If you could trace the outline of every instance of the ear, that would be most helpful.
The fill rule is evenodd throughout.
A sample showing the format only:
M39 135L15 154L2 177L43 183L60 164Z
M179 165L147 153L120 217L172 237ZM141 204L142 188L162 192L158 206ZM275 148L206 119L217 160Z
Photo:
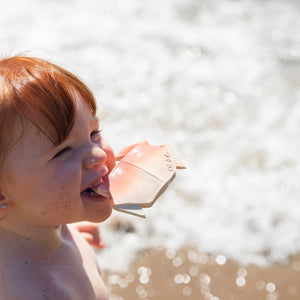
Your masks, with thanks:
M1 188L0 191L0 201L2 201L6 199L6 198L3 194Z

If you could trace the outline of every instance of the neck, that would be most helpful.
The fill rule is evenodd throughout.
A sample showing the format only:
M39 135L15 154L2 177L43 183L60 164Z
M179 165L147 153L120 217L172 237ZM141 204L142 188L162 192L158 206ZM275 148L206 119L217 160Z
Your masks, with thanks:
M12 228L0 227L0 238L2 246L9 245L9 248L23 249L23 250L27 249L32 252L39 251L55 252L64 242L63 236L68 230L66 225L60 225L56 227L26 227L16 228L16 226Z

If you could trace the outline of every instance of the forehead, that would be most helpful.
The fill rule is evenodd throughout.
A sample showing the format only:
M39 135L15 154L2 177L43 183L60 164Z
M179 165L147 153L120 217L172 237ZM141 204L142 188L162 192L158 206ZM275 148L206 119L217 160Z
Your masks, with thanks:
M75 114L75 121L82 121L99 122L99 118L96 115L91 109L83 98L80 94L76 92L75 95L75 105L76 109Z
M35 118L37 122L37 124L29 120L24 117L20 117L15 120L13 127L12 127L8 136L9 142L13 145L19 146L24 149L27 148L31 148L33 154L40 151L47 147L52 147L55 145L48 135L49 129L55 135L55 128L49 125L49 124L45 118L38 110L35 114ZM85 124L98 124L99 120L97 116L93 113L88 105L80 95L76 93L75 100L75 108L74 121L77 125L77 130L79 130L85 126ZM74 124L73 122L70 126L70 131L73 130Z
M30 152L33 156L36 155L47 148L53 145L53 144L40 129L36 126L30 121L26 119L22 118L23 119L17 119L11 132L11 141L13 146L9 152L19 150L17 151L21 153L26 152Z
M41 113L37 112L36 116L37 120L40 120L38 127L32 122L28 119L24 118L17 120L13 129L13 133L12 135L15 140L21 142L20 146L29 148L28 147L32 148L32 153L38 152L47 148L56 146L49 138L45 133L43 125L45 122L44 117ZM71 127L71 130L79 130L84 129L87 125L92 124L90 125L98 124L99 120L97 116L92 112L90 108L79 94L76 94L74 122ZM76 128L73 127L76 123ZM52 128L53 132L56 129Z

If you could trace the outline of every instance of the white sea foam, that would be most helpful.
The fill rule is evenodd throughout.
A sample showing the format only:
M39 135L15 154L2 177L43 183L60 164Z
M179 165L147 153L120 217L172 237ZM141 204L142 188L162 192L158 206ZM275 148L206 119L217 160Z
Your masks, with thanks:
M138 250L153 246L175 248L189 246L205 251L217 253L246 262L261 264L283 260L300 249L300 155L300 114L299 93L300 37L298 33L300 26L300 7L298 1L163 0L157 1L122 0L102 1L67 0L63 1L13 0L1 5L0 16L0 52L4 54L23 52L51 59L74 72L84 79L95 93L102 108L102 125L106 139L117 151L128 144L147 139L153 143L170 143L187 166L187 170L179 172L174 182L158 202L146 212L148 219L142 220L115 212L110 220L103 225L103 234L108 247L99 255L103 268L119 269L125 267ZM118 221L123 226L115 226Z

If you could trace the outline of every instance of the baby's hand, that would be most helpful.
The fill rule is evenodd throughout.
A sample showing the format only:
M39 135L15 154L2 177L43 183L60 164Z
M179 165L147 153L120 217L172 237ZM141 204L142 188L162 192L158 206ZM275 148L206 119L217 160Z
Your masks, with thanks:
M74 223L72 224L89 244L100 249L102 249L105 245L102 240L101 235L99 228L99 224L86 221L82 221L84 222L80 222Z

